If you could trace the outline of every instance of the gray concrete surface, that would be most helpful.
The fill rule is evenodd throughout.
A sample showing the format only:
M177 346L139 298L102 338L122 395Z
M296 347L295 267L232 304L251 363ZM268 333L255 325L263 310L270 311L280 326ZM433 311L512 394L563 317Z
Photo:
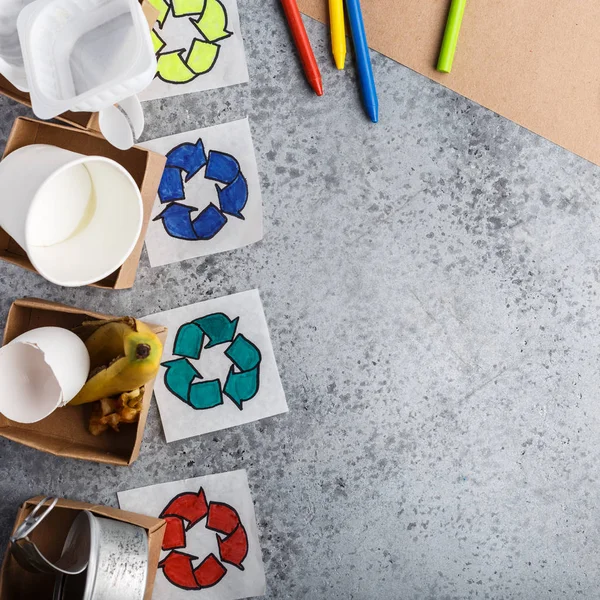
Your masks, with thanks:
M260 288L290 409L287 415L166 446L155 406L151 409L140 460L128 470L60 459L0 440L0 535L5 539L19 502L41 492L116 505L116 490L243 467L248 470L261 532L269 599L599 599L599 364L600 169L379 55L373 55L383 118L377 127L367 122L360 107L354 71L336 72L329 57L327 29L313 21L306 22L323 71L326 95L316 99L305 84L276 2L240 1L251 79L249 85L154 102L147 107L149 138L249 116L260 169L265 208L265 239L260 245L152 270L144 253L135 288L124 292L60 289L11 265L0 264L1 315L16 297L31 295L109 312L145 314L256 287ZM4 143L14 118L28 110L2 99L0 136Z

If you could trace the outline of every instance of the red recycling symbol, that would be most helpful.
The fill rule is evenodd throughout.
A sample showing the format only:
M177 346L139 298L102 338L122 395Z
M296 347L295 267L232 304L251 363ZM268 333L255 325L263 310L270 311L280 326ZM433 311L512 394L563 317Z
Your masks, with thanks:
M217 502L208 503L204 491L201 487L198 493L188 492L182 493L174 497L160 514L167 524L162 546L162 550L171 552L158 564L167 579L171 584L186 590L197 590L214 586L225 576L227 570L223 563L230 564L244 571L243 563L248 553L248 536L236 510L228 504ZM178 550L186 547L186 532L207 517L205 528L216 532L220 560L212 552L196 566L192 563L199 558Z

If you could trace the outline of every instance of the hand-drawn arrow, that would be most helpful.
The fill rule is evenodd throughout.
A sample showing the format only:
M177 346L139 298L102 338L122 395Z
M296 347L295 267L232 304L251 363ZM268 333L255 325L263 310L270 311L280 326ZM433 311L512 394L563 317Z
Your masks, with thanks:
M162 363L162 366L167 368L164 379L167 389L176 396L187 403L192 382L197 378L202 378L199 372L184 358L179 358Z
M240 519L236 510L226 503L214 502L210 501L208 508L208 517L206 527L211 530L227 535L231 535L240 523Z
M259 388L259 368L262 358L261 354L257 347L248 340L243 335L238 334L233 342L225 352L225 355L232 361L233 365L229 372L222 392L229 397L236 405L241 410L243 410L243 402L249 400L255 396ZM234 366L239 370L236 373Z
M155 54L158 54L166 45L166 43L154 29L151 32L151 37ZM159 28L161 25L159 22Z
M206 5L200 19L195 21L191 19L202 35L207 41L214 42L225 39L233 34L227 30L227 14L224 6L217 0L206 0Z
M248 540L246 531L241 521L234 531L226 538L222 539L217 535L217 539L220 557L222 561L236 566L239 570L245 570L242 564L248 553Z
M199 138L196 144L188 143L183 143L175 147L166 154L167 158L166 167L163 173L159 187L158 193L161 203L181 200L185 199L185 192L182 177L182 172L186 173L186 183L206 165L207 161L202 140Z
M179 49L172 51L163 53L158 55L157 60L157 74L158 78L168 83L182 84L191 81L199 75L194 73L188 66L183 56L185 49Z
M225 352L225 355L242 371L247 371L256 367L261 361L261 354L257 347L245 337L239 333Z
M196 14L201 14L205 10L206 6L206 0L172 0L172 6L174 15L177 17Z
M210 71L217 62L221 47L215 43L195 38L187 55L184 59L185 49L179 49L167 52L159 53L157 57L157 77L166 83L183 84L190 82L197 77ZM163 48L159 45L162 41L157 35L153 40L154 47Z
M207 164L207 160L202 140L199 138L196 144L185 142L175 147L167 153L166 168L176 168L186 173L185 181L187 182L203 168Z
M225 567L221 564L214 554L210 553L193 572L199 588L206 588L214 586L223 578L227 571Z
M231 184L236 178L240 172L240 166L236 158L229 154L211 150L208 156L205 178L224 184Z
M229 372L223 389L223 393L232 400L239 410L243 410L243 403L253 398L257 393L259 389L259 371L258 367L246 372L236 372L232 366Z
M163 225L167 233L172 237L180 239L196 239L196 235L194 230L190 213L196 211L196 208L176 203L168 205L162 212L153 219L154 221L163 220Z
M200 358L204 335L202 330L196 323L186 323L181 326L177 332L174 344L173 352L176 356L191 358L197 360Z
M185 195L181 172L179 168L167 167L163 172L158 191L159 198L161 203L181 200L185 199Z
M171 516L180 517L188 522L187 530L206 517L208 513L208 506L204 490L201 487L197 494L190 492L185 492L178 495L174 498L170 502L161 513L160 518Z
M167 516L163 517L166 522L165 532L162 544L162 551L184 548L186 545L186 541L184 523L181 517L177 516Z
M247 181L243 175L239 173L232 183L222 189L216 184L215 186L217 191L220 207L222 212L238 218L244 221L244 217L241 212L247 203L249 193Z
M195 239L204 240L212 239L223 227L227 223L227 219L225 216L214 204L210 203L193 221L193 228L196 235Z
M186 63L190 70L197 76L209 72L217 62L221 47L218 44L198 39L194 39L186 60Z
M210 203L193 221L190 214L198 209L183 204L173 203L154 218L154 221L162 219L165 229L170 236L175 238L189 240L208 240L215 236L222 228L226 224L227 219L215 205Z
M199 585L194 574L192 562L198 558L192 555L174 550L168 554L166 558L159 563L158 567L163 569L163 573L169 582L178 587L189 590L199 589Z
M248 200L248 187L247 182L241 171L239 163L235 157L225 153L217 151L210 151L208 156L205 177L221 184L227 184L222 188L216 185L217 192L221 209L225 213L229 214L238 218L243 219L241 212Z
M194 408L198 410L203 410L213 408L223 403L220 381L217 379L194 383L191 387L189 394L188 403Z
M206 346L207 349L223 343L231 342L235 334L237 326L239 321L239 317L231 321L224 313L214 313L192 321L207 337L209 341Z

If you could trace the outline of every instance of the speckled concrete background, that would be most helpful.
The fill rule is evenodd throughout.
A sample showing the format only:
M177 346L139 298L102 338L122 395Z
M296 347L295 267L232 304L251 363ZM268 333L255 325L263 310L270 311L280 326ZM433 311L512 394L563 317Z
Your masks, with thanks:
M599 386L599 169L383 57L373 56L383 122L373 127L362 114L353 70L338 74L331 65L326 27L307 22L323 70L326 96L318 100L305 85L275 0L240 0L251 78L249 85L151 103L147 108L149 138L250 116L265 202L265 241L234 252L151 270L144 256L134 290L121 292L60 289L8 264L0 264L1 315L16 297L32 295L108 312L145 314L255 287L260 288L290 409L287 415L166 446L156 409L153 405L139 461L128 470L60 459L0 440L0 533L5 539L20 501L41 492L116 505L116 490L245 467L248 471L256 506L267 573L269 599L550 599L599 598ZM27 110L0 99L2 143L14 118Z

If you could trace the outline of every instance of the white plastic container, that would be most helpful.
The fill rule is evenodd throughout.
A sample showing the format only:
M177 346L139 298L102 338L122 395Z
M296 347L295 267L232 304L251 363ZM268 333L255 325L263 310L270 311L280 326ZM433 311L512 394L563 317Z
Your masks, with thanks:
M18 31L33 109L37 116L44 119L52 118L66 111L100 111L142 91L152 80L156 72L156 60L146 19L138 0L37 0L21 10L17 22Z
M68 403L81 389L85 383L89 374L90 360L88 352L84 344L78 336L67 329L56 327L42 327L25 332L0 349L0 413L11 420L22 423L33 423L45 418L58 408Z
M17 27L17 19L22 8L32 2L32 0L0 0L0 73L5 77L16 87L22 91L27 91L28 86L18 34Z
M122 265L137 243L141 230L143 218L143 205L140 192L133 178L121 165L107 158L96 156L86 156L53 146L37 144L23 147L12 153L0 163L0 225L26 252L36 270L49 281L64 286L80 286L95 282L109 275Z

